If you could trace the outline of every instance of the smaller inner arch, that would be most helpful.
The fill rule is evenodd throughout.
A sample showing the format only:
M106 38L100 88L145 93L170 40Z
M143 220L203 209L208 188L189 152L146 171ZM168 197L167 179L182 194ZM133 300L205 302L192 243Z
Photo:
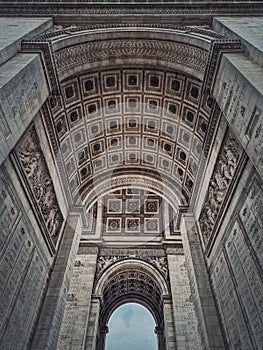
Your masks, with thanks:
M157 335L158 350L162 350L166 349L164 307L164 299L167 294L167 286L165 280L159 271L148 263L132 259L128 259L114 264L107 269L107 274L102 274L95 289L95 294L100 297L100 309L98 327L96 350L104 350L106 337L108 330L109 321L116 310L124 304L135 303L144 306L151 314L155 322L155 331Z
M108 324L108 334L106 337L106 341L105 350L117 350L121 349L130 350L136 349L137 350L157 350L157 338L154 333L156 329L156 323L152 314L146 307L136 303L125 303L117 308L110 317Z

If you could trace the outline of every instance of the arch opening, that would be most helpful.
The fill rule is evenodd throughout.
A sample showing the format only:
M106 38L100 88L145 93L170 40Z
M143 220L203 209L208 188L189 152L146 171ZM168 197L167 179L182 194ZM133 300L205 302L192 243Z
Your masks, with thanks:
M100 308L99 315L96 350L105 350L105 345L106 335L108 332L108 326L110 318L118 308L125 304L132 303L140 304L150 312L155 322L155 332L157 335L158 350L162 350L166 349L165 320L165 315L164 303L168 301L166 299L168 292L166 283L162 276L157 270L147 263L135 260L129 260L118 262L114 264L105 271L99 280L95 289L95 295L100 297Z
M125 303L117 308L110 317L108 324L109 331L106 337L105 350L116 350L125 348L127 350L135 349L140 350L157 350L156 323L153 316L149 310L141 304L128 302L130 303Z

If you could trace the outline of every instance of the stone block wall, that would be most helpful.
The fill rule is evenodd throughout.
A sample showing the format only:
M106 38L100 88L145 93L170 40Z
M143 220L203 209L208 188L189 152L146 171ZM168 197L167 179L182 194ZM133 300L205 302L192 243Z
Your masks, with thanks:
M51 255L47 248L42 235L21 185L15 174L15 171L11 162L8 160L0 167L0 211L1 215L0 222L1 229L0 234L0 343L0 349L11 350L25 349L30 342L36 322L47 283L52 261Z
M41 59L39 54L21 53L21 43L23 39L30 39L45 30L52 25L52 19L6 18L1 18L0 25L0 165L15 145L37 113L48 96L48 87L44 71L42 67Z
M226 35L232 39L240 39L245 53L223 54L221 60L213 91L214 96L223 113L224 117L233 133L239 141L248 159L235 180L233 195L224 209L223 218L217 230L216 239L211 250L207 256L207 266L216 301L222 327L224 329L227 345L231 349L261 349L263 342L263 298L262 294L263 286L263 219L262 148L263 140L262 133L263 87L262 83L263 79L262 62L263 53L262 38L262 18L214 18L213 27L217 32Z
M57 349L65 350L68 349L83 349L85 342L87 328L87 324L89 317L90 310L91 296L96 268L97 258L97 248L92 248L89 253L78 255L74 264L73 275L71 281L70 288L67 297L67 301L63 317Z
M188 273L184 255L178 255L168 254L169 275L170 275L171 290L173 301L173 309L176 338L176 348L179 350L189 349L196 350L203 349L202 340L198 328L198 320L195 311Z
M263 342L263 298L262 294L263 286L263 248L263 236L262 238L263 226L262 216L263 208L263 198L262 183L257 173L249 161L244 170L236 190L219 231L217 241L208 259L208 268L221 321L230 349L261 349Z

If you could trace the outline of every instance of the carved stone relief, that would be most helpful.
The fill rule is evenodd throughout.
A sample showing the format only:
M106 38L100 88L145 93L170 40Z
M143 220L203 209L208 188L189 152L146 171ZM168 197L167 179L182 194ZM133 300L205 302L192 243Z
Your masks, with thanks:
M125 260L134 259L147 262L153 266L168 280L168 267L167 258L164 253L165 252L153 250L147 251L142 251L138 252L138 250L128 249L122 249L123 253L119 255L117 251L115 255L113 251L108 255L101 255L98 257L97 264L96 278L97 280L108 267L117 262Z
M215 228L221 213L224 207L225 200L235 174L241 159L242 149L240 145L230 131L227 131L217 158L216 164L211 178L209 184L205 201L199 219L204 244L206 248L212 239Z
M17 155L18 161L26 178L27 182L32 193L33 200L35 201L39 209L40 214L46 228L53 243L56 244L63 221L62 214L58 205L53 183L45 160L35 128L32 126L29 130L16 149L15 154Z
M189 45L181 44L170 42L163 42L152 40L109 40L111 41L93 42L79 46L67 48L55 53L55 60L59 75L62 74L73 67L87 63L105 60L110 58L114 59L126 57L127 58L148 58L150 57L169 62L175 62L204 73L207 56L207 52L198 48L194 48Z

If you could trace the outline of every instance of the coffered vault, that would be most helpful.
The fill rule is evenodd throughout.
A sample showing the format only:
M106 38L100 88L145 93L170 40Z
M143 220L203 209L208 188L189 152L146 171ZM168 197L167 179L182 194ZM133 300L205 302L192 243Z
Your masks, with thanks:
M263 76L261 64L262 46L247 41L240 25L232 29L242 19L208 19L219 9L212 3L210 16L204 9L202 20L194 16L185 20L188 25L177 25L168 20L169 9L173 15L177 5L167 6L162 24L141 24L116 23L119 15L115 4L112 9L115 20L93 19L88 26L82 16L68 15L70 5L64 5L65 16L55 18L31 18L17 20L17 28L30 27L22 39L16 39L18 28L12 32L11 18L1 18L10 30L10 45L0 57L2 78L0 85L1 150L0 195L1 224L3 228L0 251L1 290L0 347L4 349L104 350L108 321L113 311L122 304L132 301L140 303L149 309L155 319L159 350L260 349L262 342L262 255L262 164L260 152L262 141L262 89L257 80ZM32 17L37 10L47 16L54 4L39 3L29 11ZM161 9L146 5L148 20ZM142 12L126 5L121 9L126 16L133 10L135 16ZM255 34L259 32L260 20L255 24L247 19ZM93 15L105 14L105 10L94 5ZM3 8L5 14L15 11L14 6ZM242 12L248 6L244 3L238 10ZM261 8L257 3L251 11ZM254 49L261 53L253 57ZM20 339L15 338L19 328Z
M169 193L166 197L172 199L174 207L189 205L193 193L200 164L204 163L220 112L209 92L210 85L213 78L213 68L210 64L209 55L217 59L219 52L230 48L235 51L240 45L235 42L227 42L223 37L208 29L178 26L137 26L135 30L132 25L114 26L70 27L66 29L53 29L38 38L36 42L27 40L22 44L24 51L41 50L48 74L47 78L53 93L41 110L47 123L54 125L54 130L48 126L48 130L56 157L61 161L62 178L66 181L64 187L73 203L85 203L87 208L96 198L98 187L108 179L116 178L124 174L126 179L143 177L160 181L163 187L173 188L174 194ZM51 70L52 66L56 66L56 73Z

